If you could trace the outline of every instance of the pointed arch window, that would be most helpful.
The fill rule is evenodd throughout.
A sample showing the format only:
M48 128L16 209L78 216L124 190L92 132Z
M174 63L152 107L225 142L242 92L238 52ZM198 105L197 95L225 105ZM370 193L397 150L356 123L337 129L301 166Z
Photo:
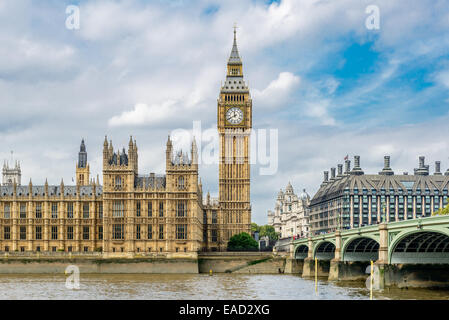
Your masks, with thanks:
M180 190L185 189L185 181L183 176L180 176L178 179L178 189Z
M122 187L122 180L121 176L116 176L115 181L115 188L117 189L121 189Z
M124 217L124 205L123 201L114 201L113 205L113 209L112 216L115 217Z

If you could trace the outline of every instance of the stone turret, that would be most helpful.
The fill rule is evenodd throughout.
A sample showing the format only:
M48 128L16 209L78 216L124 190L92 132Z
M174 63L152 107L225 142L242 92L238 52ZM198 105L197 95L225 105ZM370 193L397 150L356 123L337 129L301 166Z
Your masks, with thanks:
M5 160L4 163L2 173L3 174L2 185L6 185L11 186L15 183L17 183L17 185L21 185L21 173L20 162L16 160L15 163L12 157L12 151L11 154L11 167L9 166L9 162ZM12 166L13 164L14 162L14 166Z
M166 147L166 168L170 167L172 162L173 156L173 145L169 135L167 140Z
M64 183L62 178L61 180L60 187L60 191L62 197L64 194Z
M279 200L284 198L284 194L281 188L279 192L278 191L277 199Z
M191 153L192 165L198 165L198 150L195 138L193 138L192 142Z
M82 139L80 146L80 150L78 156L78 161L76 165L76 184L81 186L88 185L90 180L90 170L89 165L87 161L87 153L84 139Z
M287 187L286 188L286 192L284 193L289 194L293 194L294 192L293 188L289 180Z

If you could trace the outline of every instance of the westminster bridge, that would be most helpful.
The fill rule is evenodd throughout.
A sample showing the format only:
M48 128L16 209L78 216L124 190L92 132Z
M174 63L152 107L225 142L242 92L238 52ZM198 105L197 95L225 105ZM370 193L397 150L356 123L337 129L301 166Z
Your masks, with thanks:
M303 277L313 276L316 269L319 276L328 276L329 280L359 280L367 278L366 270L371 260L375 262L376 273L381 287L390 285L405 286L449 286L449 216L434 216L388 223L384 223L346 230L339 230L333 233L325 234L312 237L293 240L290 245L290 272L295 273L302 273Z

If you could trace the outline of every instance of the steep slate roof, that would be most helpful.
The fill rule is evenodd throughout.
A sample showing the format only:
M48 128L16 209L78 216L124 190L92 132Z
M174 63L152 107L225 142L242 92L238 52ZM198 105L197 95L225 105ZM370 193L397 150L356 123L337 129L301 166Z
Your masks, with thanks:
M166 176L164 175L142 175L135 178L135 187L153 188L160 189L164 189L166 186Z
M227 74L225 82L221 85L221 93L249 93L249 89L243 78L243 74L235 75L231 74L231 75ZM230 56L228 61L228 65L241 65L242 61L239 55L238 48L237 49L236 31L234 31L234 40L233 45Z
M241 58L240 58L237 46L236 35L236 30L234 30L234 38L233 45L230 56L228 62L230 64L241 64L242 62Z
M178 165L182 164L187 165L191 164L191 162L187 153L183 153L181 149L180 151L178 151L172 161L172 164L177 165Z
M374 188L376 191L376 195L379 195L381 190L384 189L387 195L392 188L396 194L402 191L406 195L408 189L412 189L412 194L416 194L418 188L424 196L427 188L429 191L429 195L434 195L434 190L438 190L441 196L444 190L449 188L449 176L445 175L345 175L343 176L327 183L323 183L311 201L311 205L323 202L337 197L343 194L345 188L349 189L349 194L354 194L354 189L358 189L360 195L363 189L367 189L367 195L371 195Z

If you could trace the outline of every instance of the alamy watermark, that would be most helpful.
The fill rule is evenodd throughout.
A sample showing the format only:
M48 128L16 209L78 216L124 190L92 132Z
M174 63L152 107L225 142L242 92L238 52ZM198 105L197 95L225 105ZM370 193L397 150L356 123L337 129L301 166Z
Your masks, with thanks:
M365 21L365 25L368 30L379 30L380 28L380 10L378 6L376 5L370 5L366 7L365 12L365 13L369 15L366 19Z
M192 141L195 140L198 152L198 159L196 159L198 164L217 164L221 163L228 164L234 163L238 164L242 164L246 161L252 165L259 165L259 175L273 175L277 173L278 167L278 129L254 129L232 128L226 129L219 133L215 126L202 131L201 121L193 121L193 126L192 130L182 129L176 129L171 132L170 136L174 144L187 145ZM224 151L220 159L220 147Z
M80 289L80 274L79 267L75 265L70 265L65 268L65 273L67 276L65 285L67 289Z
M66 14L68 15L65 22L66 28L70 30L76 30L80 29L80 10L78 6L74 5L68 5L66 8Z
M372 276L371 273L371 265L367 266L367 267L365 271L366 274L370 274L370 276L366 279L365 284L367 289L370 289L371 287L371 282L372 284L372 289L375 290L380 290L380 272L378 266L375 264L373 264Z

